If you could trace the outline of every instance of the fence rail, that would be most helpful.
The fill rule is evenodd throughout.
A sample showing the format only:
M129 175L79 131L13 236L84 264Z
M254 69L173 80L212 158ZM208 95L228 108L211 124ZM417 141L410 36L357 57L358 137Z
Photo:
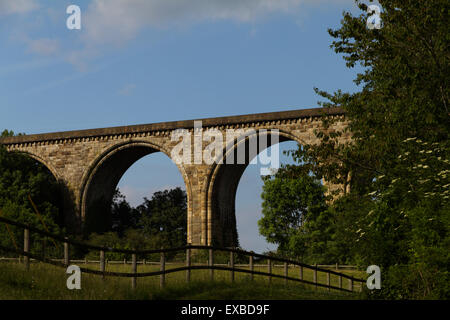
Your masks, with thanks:
M236 272L250 274L252 281L255 275L267 276L270 282L272 278L284 279L286 283L292 281L335 290L354 292L354 282L361 283L360 289L367 280L355 278L349 275L332 270L332 268L344 267L337 265L310 265L289 259L250 252L237 248L196 245L190 245L174 248L150 250L130 250L96 246L73 240L63 236L53 234L0 216L0 222L24 229L24 244L23 249L0 246L0 250L18 254L24 257L25 268L29 269L31 259L61 267L66 267L70 264L69 245L78 246L82 248L99 251L100 270L79 267L82 272L105 276L119 277L128 277L132 279L132 288L136 288L136 279L141 277L160 276L160 286L165 287L165 274L186 271L186 282L190 281L191 270L210 270L210 279L214 280L214 270L229 271L232 283L234 281ZM30 253L30 232L46 236L63 243L64 259L52 259L43 257ZM112 252L128 254L132 255L132 273L105 271L105 252ZM135 256L140 255L157 254L161 255L159 271L137 273L138 262ZM186 251L186 265L181 267L166 269L166 265L171 264L166 262L166 253ZM209 254L207 265L199 265L191 262L192 250L201 250L206 250ZM230 253L229 265L214 263L214 252L226 252ZM235 254L249 257L249 264L235 264ZM271 272L275 262L281 263L284 268L284 274L282 275ZM305 280L302 273L305 268L313 271L313 281ZM288 275L288 269L294 267L299 267L299 279ZM330 282L330 274L338 277L339 286L333 286ZM326 283L319 283L318 278L318 272L326 273ZM254 264L254 258L265 259L269 263L260 265ZM348 289L342 286L342 278L348 279ZM267 272L254 270L258 267L267 267ZM246 265L250 269L242 269ZM87 260L76 260L83 262Z
M325 265L317 264L317 268L322 268L340 270L357 270L357 266L351 265L341 265L337 264ZM99 264L102 260L76 259L69 259L72 263L95 264ZM105 264L132 264L132 260L109 260L105 259ZM136 261L137 265L160 265L160 262L150 261L143 259ZM0 257L0 261L16 261L21 262L22 260L19 256L18 258L12 257ZM251 264L238 263L240 264L235 264L236 267L244 267L251 268ZM253 266L259 268L268 266L266 264L253 264ZM168 262L166 261L165 265L177 265L181 262ZM228 266L229 262L227 263L214 263L214 265L219 266ZM284 264L273 264L273 267L278 268L284 267ZM57 259L53 258L52 261L62 261L65 259ZM295 268L296 266L292 265L288 265L288 268ZM30 262L38 261L34 259L30 259ZM196 264L201 264L200 262Z

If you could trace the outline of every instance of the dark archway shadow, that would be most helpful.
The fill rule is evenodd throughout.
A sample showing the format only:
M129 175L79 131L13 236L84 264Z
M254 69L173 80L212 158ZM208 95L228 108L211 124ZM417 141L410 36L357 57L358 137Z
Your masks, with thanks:
M108 156L101 162L93 173L85 191L86 197L83 204L84 208L84 216L83 233L88 234L92 232L101 233L109 231L112 223L111 216L111 205L114 193L119 182L124 173L128 170L130 166L143 157L150 154L159 151L150 147L138 146L123 149Z
M45 199L40 198L30 194L29 195L34 204L38 204L44 201L48 201L57 208L58 214L54 218L55 223L60 227L65 229L67 233L77 234L79 224L76 218L74 200L72 195L64 181L58 177L55 170L42 159L36 155L20 151L13 151L12 153L20 157L24 157L24 161L29 161L28 166L28 170L34 166L33 171L42 173L48 177L50 183L45 190L40 190L42 195L44 195ZM31 203L28 204L32 207Z
M235 247L239 245L236 221L236 194L239 182L244 172L250 163L256 157L249 157L250 151L249 143L250 139L246 138L242 143L245 143L245 163L241 164L237 164L237 159L235 150L238 148L239 143L235 143L226 149L224 159L230 152L234 152L235 157L234 164L217 164L210 180L209 193L210 202L208 206L208 220L211 221L211 229L209 232L210 244L231 247ZM274 140L275 134L270 133L262 136L257 132L257 155L273 145L287 141L293 141L300 143L292 136L283 132L279 132ZM266 147L262 149L259 148L259 142L260 138L267 139Z

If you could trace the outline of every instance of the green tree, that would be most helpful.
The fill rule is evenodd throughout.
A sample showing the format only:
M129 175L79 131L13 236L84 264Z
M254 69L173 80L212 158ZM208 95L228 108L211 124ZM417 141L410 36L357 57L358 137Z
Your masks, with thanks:
M126 200L125 196L121 193L119 189L116 189L113 199L111 207L112 225L112 231L117 232L119 237L124 236L126 229L136 229L138 225L140 214L138 210L130 205Z
M324 249L346 261L362 265L377 264L382 268L382 298L446 298L450 296L449 280L450 252L449 225L449 127L449 57L448 14L450 2L442 0L419 1L405 0L380 0L382 28L370 30L367 26L367 6L360 1L356 1L362 12L357 17L345 12L340 28L328 32L334 39L331 46L337 54L342 54L347 66L351 68L359 64L364 70L354 79L361 89L354 94L338 91L332 94L315 89L317 93L329 101L320 103L324 108L340 106L346 111L349 126L343 131L324 130L315 134L321 139L319 144L300 148L293 153L294 159L301 160L303 169L289 168L293 175L299 172L306 175L310 169L316 177L335 183L351 185L350 193L336 200L329 209L333 228L323 229L334 234ZM340 143L339 139L347 130L351 133L352 142ZM326 130L335 118L323 116L323 123ZM305 234L321 231L316 229ZM303 238L298 245L304 244Z
M184 246L186 244L187 230L187 200L186 193L179 188L155 192L151 199L144 198L144 202L136 208L132 207L126 200L125 196L117 189L111 206L113 222L111 231L100 234L94 233L90 234L89 239L90 243L100 246L106 246L121 249L136 250L168 248ZM106 258L114 260L119 260L130 257L124 254L113 253L107 253ZM138 258L154 259L159 258L159 254L143 256ZM93 258L97 256L99 252L90 252L87 258ZM169 253L166 258L172 258L176 253Z
M315 89L317 93L330 101L322 103L322 107L342 106L350 122L348 128L353 138L351 143L337 143L343 132L324 131L316 134L321 140L321 144L297 150L294 156L312 159L310 168L319 177L337 183L351 183L351 194L336 201L333 206L336 224L335 241L351 243L346 248L352 259L364 265L377 264L381 266L385 280L382 292L385 297L402 298L449 297L449 203L448 199L449 117L449 76L448 13L450 5L447 1L380 0L382 29L367 29L367 6L356 0L363 13L357 17L345 12L340 29L328 31L334 39L331 47L343 56L349 68L359 64L365 69L355 80L362 90L352 94L339 91L332 94ZM325 127L334 119L324 117Z
M178 187L174 189L155 192L151 199L144 198L144 203L136 208L141 214L139 225L144 235L152 239L152 245L154 248L183 246L186 244L187 230L187 199L186 192Z
M294 257L299 257L303 260L317 250L327 240L307 231L319 227L323 227L323 223L328 224L323 220L327 209L324 192L325 188L313 177L308 175L292 176L292 171L282 169L272 177L265 178L262 195L263 202L262 207L263 217L258 221L260 233L264 236L268 242L278 244L278 252L284 255Z
M25 155L13 152L13 153L7 151L4 146L0 145L0 212L2 216L19 222L31 225L44 230L43 222L50 232L60 232L63 221L62 212L61 191L60 186L56 180L45 166ZM5 225L1 225L0 241L3 246L12 247L15 241L20 250L22 246L23 232L17 228L9 227L13 232L12 239ZM31 248L35 251L40 247L45 246L43 239L33 234L33 241L36 245ZM35 203L41 217L36 214L29 200L29 195ZM2 134L2 137L13 136L14 132L5 130ZM54 249L49 241L47 249L47 253Z

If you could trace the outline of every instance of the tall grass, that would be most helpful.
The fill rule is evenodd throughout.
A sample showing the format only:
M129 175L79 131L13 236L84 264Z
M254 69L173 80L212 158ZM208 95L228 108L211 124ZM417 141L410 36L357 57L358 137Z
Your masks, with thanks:
M166 286L163 290L159 288L159 276L142 278L137 278L137 289L131 290L131 278L125 278L107 277L104 281L100 276L82 273L81 290L70 290L65 286L68 276L63 268L48 265L41 263L32 263L28 272L22 264L11 262L1 262L0 267L0 299L5 300L9 299L66 300L76 299L91 300L165 299L173 300L190 299L221 299L225 300L242 299L281 299L285 300L298 299L358 299L360 295L317 288L299 283L289 282L286 287L283 280L274 278L269 286L267 277L255 276L254 281L249 280L249 275L236 272L234 284L230 280L230 272L214 270L215 281L209 281L209 270L197 270L191 271L191 282L187 285L184 271L166 275ZM115 271L130 272L131 265L115 265L107 264L107 271ZM137 272L142 272L158 270L158 266L140 265ZM298 269L289 269L289 275L298 277ZM312 273L305 270L304 275L305 279L312 278ZM281 268L273 268L274 273L282 273ZM89 267L98 270L98 265L86 265ZM167 266L168 269L176 266ZM320 282L326 280L319 278Z

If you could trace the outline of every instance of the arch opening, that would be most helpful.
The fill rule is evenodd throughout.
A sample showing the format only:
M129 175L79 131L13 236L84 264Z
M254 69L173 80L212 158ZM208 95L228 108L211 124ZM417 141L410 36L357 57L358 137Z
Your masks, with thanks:
M262 195L264 185L264 181L261 177L261 165L249 165L244 171L239 181L236 193L235 205L236 225L240 247L246 250L260 253L269 252L277 250L278 245L273 243L268 242L266 237L260 233L259 221L264 217L262 210L262 206L263 202ZM280 156L280 165L295 164L291 156L283 154L283 151L297 149L298 143L290 140L281 142L276 146L279 150ZM275 144L273 146L267 149L275 148ZM274 153L273 149L269 151Z
M236 215L236 197L239 184L243 175L250 163L254 163L255 157L249 157L251 136L240 143L245 144L245 163L241 164L218 164L213 172L210 182L208 197L208 244L232 247L240 245L238 234ZM256 133L257 148L256 153L258 157L269 148L274 146L278 146L282 143L290 141L300 144L297 138L289 134L280 131L276 133L268 132L265 134ZM225 154L228 154L239 147L239 142L229 147ZM266 139L265 147L261 148L260 139Z
M81 201L81 211L83 223L83 233L86 235L93 232L100 233L111 231L112 222L111 209L113 198L120 181L130 167L141 159L149 155L156 153L161 153L167 155L165 151L154 145L144 142L132 142L116 147L102 155L93 167L86 181ZM180 167L178 167L185 185L189 204L189 189L186 183L186 176ZM167 160L171 161L169 156Z

